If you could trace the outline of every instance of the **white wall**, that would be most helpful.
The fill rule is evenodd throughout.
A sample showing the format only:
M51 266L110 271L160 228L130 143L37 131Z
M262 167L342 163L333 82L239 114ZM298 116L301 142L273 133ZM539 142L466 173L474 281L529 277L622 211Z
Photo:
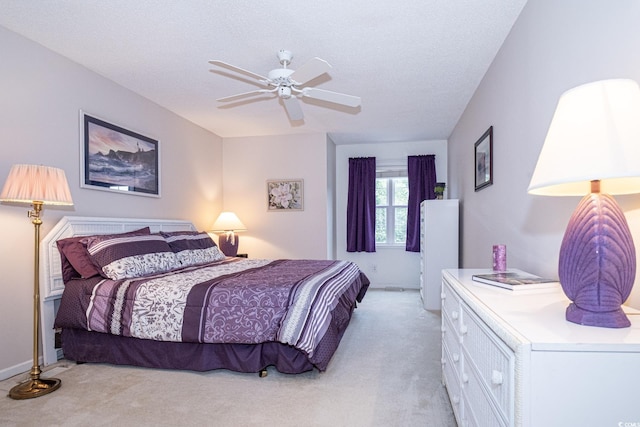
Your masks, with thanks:
M330 208L327 177L328 146L326 134L312 134L225 138L223 144L223 166L224 210L234 211L247 228L247 232L239 234L240 240L239 253L247 253L252 258L307 258L326 259L329 249L327 236L330 222L327 213ZM270 179L303 179L304 211L267 211L267 201L266 182Z
M568 220L579 199L533 196L527 194L527 188L559 97L566 90L587 82L610 78L631 78L640 82L640 40L640 3L636 0L589 0L532 0L527 4L449 139L450 196L460 198L462 202L462 266L467 267L489 267L491 263L491 244L504 243L508 249L508 265L546 276L557 277L557 266L560 243ZM494 126L494 185L474 193L473 160L473 144L490 125ZM637 245L640 240L640 196L616 197L626 214ZM640 286L636 285L628 304L640 308Z
M336 259L336 254L337 248L336 243L337 239L336 232L336 193L337 189L336 162L336 146L333 140L328 135L327 138L327 215L328 221L327 234L327 259Z
M443 140L438 141L426 141L364 144L337 145L336 150L336 258L355 262L371 281L371 287L384 287L419 288L419 278L420 272L419 253L406 252L404 248L378 246L375 253L357 252L346 252L346 220L348 185L348 158L353 157L376 157L377 164L406 164L408 155L435 154L437 179L439 182L446 181L447 173L447 142Z
M20 163L42 164L65 169L75 206L67 210L45 208L41 232L44 237L62 215L71 215L189 219L202 229L210 227L221 207L222 139L180 118L155 104L40 46L0 27L1 60L0 65L0 184L2 186L12 164ZM80 156L79 113L81 109L126 128L160 139L162 198L141 197L80 188ZM0 331L0 379L29 370L32 362L33 240L34 228L26 216L27 208L0 204Z

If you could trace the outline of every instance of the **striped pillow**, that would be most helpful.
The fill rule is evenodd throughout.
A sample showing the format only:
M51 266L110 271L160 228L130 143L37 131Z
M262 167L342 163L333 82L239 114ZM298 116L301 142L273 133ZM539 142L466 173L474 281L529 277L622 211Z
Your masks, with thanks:
M101 271L94 264L86 248L86 240L90 237L95 236L75 236L69 238L61 239L56 242L59 251L61 255L61 259L63 278L64 283L67 283L70 279L79 277L84 278L89 278L97 275L101 275ZM129 232L107 235L111 237L119 237L145 235L150 235L150 227L146 227Z
M86 243L89 254L95 265L99 267L104 276L113 280L125 279L146 276L165 272L181 267L176 256L162 236L155 234L150 235L114 237L115 236L94 236L87 238Z
M176 256L182 267L198 265L218 261L225 259L225 255L221 252L215 243L207 233L194 231L183 231L179 232L161 232L160 234L164 237Z

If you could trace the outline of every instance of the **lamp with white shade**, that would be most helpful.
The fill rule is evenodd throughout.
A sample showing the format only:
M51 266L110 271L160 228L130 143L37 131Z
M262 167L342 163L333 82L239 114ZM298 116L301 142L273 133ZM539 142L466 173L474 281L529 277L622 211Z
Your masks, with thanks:
M636 253L631 233L624 214L612 195L640 193L640 90L635 80L613 79L584 84L566 92L560 98L528 189L529 194L557 196L584 196L571 217L561 244L558 271L560 282L565 293L572 302L566 309L566 320L583 325L618 328L630 326L630 322L621 307L631 293L636 274Z
M43 205L56 205L69 206L73 203L64 171L56 168L44 166L19 164L12 167L0 195L0 201L4 202L24 204L31 204L33 209L28 212L35 229L34 274L33 341L33 363L29 380L17 385L10 390L9 396L14 399L25 399L38 397L49 393L59 388L61 384L61 380L54 378L40 378L41 370L39 364L39 319L40 315L39 292L39 245L40 241L39 232L42 221L40 217Z
M235 213L226 211L228 212L223 212L219 215L212 228L212 232L223 233L219 235L219 246L223 253L227 256L233 257L237 255L239 243L239 238L235 233L248 230L240 220Z

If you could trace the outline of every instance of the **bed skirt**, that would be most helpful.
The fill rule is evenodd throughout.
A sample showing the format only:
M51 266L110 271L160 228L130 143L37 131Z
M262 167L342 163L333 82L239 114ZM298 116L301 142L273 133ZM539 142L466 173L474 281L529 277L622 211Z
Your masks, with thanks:
M289 345L276 342L268 342L257 344L220 344L155 341L88 331L80 329L66 328L62 329L62 347L65 359L78 362L99 363L107 363L155 368L206 371L217 369L227 369L244 373L258 372L269 366L274 366L279 372L291 374L306 372L316 368L321 372L326 369L350 321L355 305L343 297L332 313L332 321L330 325L311 358L305 353ZM367 289L366 284L360 291L357 301L361 301Z

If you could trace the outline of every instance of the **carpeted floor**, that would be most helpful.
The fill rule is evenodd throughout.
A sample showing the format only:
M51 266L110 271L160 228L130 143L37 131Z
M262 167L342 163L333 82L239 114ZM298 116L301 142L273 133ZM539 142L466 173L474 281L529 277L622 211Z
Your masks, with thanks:
M26 374L0 382L0 426L191 426L438 426L455 426L450 404L441 380L440 365L440 314L422 310L418 291L370 290L355 312L338 350L325 373L314 371L298 375L281 374L271 367L266 378L222 370L206 372L175 371L96 364L77 365L71 362L62 361L48 368L44 376L54 376L62 380L62 387L53 393L36 399L16 401L7 397L9 389L26 378Z

